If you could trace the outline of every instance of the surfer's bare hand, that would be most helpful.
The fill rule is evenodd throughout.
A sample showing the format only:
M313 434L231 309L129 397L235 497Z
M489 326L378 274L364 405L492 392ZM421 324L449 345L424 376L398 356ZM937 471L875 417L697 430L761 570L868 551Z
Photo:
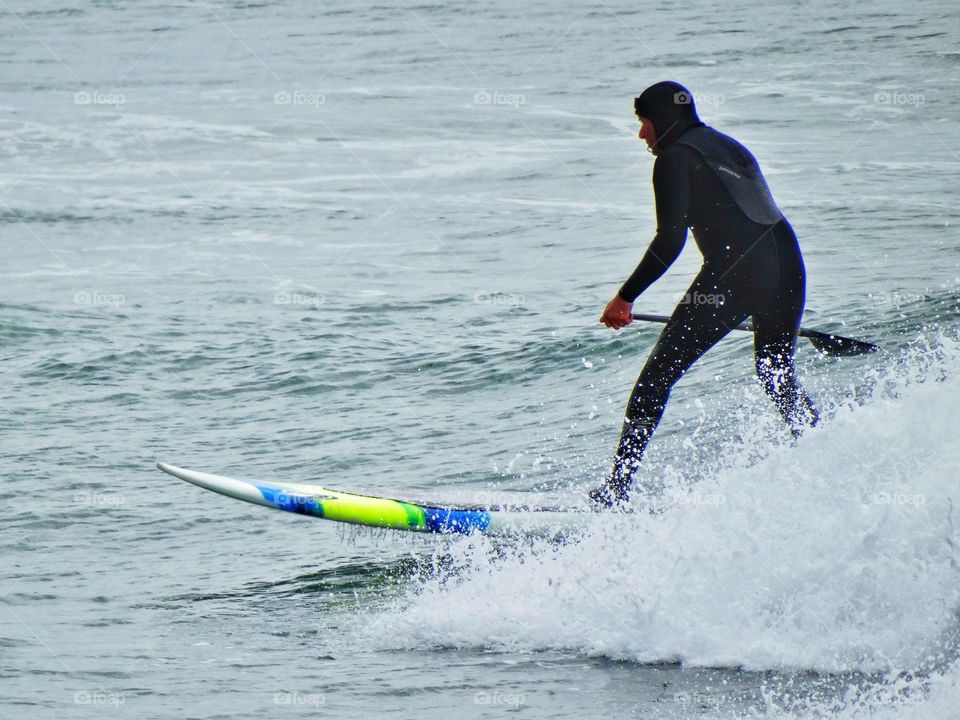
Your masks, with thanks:
M600 323L612 329L621 329L632 322L632 304L621 298L618 294L608 303L599 320Z

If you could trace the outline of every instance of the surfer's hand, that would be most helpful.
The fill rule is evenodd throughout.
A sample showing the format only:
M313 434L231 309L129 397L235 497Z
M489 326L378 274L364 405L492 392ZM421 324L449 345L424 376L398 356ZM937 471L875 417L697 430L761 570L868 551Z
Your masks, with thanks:
M612 329L621 329L632 322L632 304L623 299L617 294L607 305L599 320L600 323Z

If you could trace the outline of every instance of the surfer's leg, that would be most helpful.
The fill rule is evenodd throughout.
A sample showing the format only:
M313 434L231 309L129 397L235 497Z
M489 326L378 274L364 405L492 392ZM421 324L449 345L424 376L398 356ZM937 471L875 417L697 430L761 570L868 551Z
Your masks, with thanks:
M805 428L815 426L819 420L818 412L812 400L798 381L793 360L797 335L803 308L802 288L799 296L795 293L780 300L773 312L756 313L753 317L755 332L755 356L757 376L765 392L774 402L795 437L799 437Z
M646 447L663 414L672 387L697 359L746 317L746 312L735 309L741 304L730 296L733 291L720 292L715 285L698 277L688 292L683 303L678 305L650 355L635 385L628 402L617 451L608 480L589 494L596 502L607 505L627 499L632 476L639 465Z

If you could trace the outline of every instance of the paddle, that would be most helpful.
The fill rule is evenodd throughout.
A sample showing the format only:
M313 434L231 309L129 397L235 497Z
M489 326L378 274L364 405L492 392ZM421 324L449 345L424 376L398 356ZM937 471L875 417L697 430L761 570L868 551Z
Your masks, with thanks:
M808 338L817 350L826 355L840 357L846 357L875 352L881 349L876 344L800 327L798 336ZM631 316L637 320L661 323L668 323L671 319L667 316L635 313ZM743 323L734 328L742 331L753 332L753 327L751 323Z

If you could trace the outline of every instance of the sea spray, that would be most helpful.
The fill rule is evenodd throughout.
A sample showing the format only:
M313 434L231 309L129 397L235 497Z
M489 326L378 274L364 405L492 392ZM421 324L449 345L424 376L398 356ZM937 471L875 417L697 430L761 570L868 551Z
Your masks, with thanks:
M415 580L408 594L375 618L368 638L372 644L566 650L621 660L766 670L862 673L894 683L906 671L928 678L954 672L956 616L960 593L954 507L960 498L955 485L960 472L960 419L955 406L960 393L960 348L953 338L935 336L885 363L855 400L837 403L822 426L810 431L801 441L770 446L758 459L731 452L687 490L666 487L659 511L601 515L579 539L559 545L535 541L507 548L477 536L443 546L457 572ZM678 457L673 473L686 478L699 474L696 466L682 466ZM915 703L918 689L903 696ZM389 636L376 628L394 627Z

